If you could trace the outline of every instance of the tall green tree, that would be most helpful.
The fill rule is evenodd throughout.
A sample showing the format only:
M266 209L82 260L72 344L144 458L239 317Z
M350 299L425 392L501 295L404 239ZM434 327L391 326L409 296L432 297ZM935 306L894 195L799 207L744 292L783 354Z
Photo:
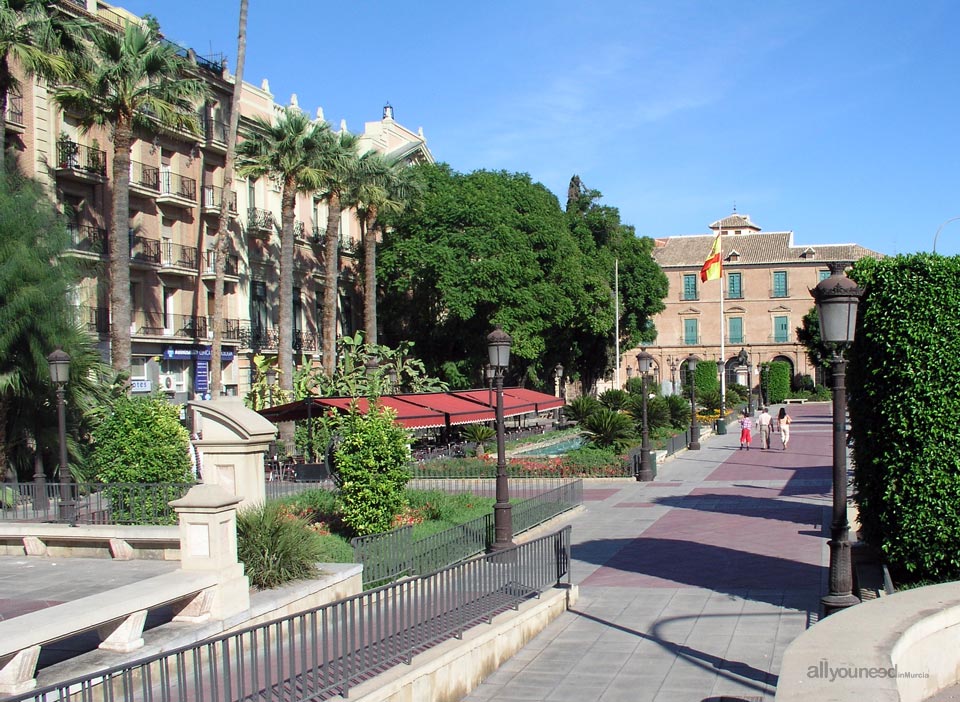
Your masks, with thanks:
M417 172L401 161L392 160L375 151L369 151L361 156L355 169L348 197L350 204L356 208L359 216L363 246L364 278L364 315L366 343L376 346L378 342L377 319L377 241L382 232L381 216L395 217L401 213L419 192L420 188Z
M71 462L78 466L83 465L81 445L103 407L107 405L112 380L105 371L91 337L76 326L67 296L77 281L77 274L63 254L69 244L69 235L44 190L36 183L15 172L0 178L0 473L11 465L22 478L33 474L33 451L27 444L34 442L49 473L56 464L58 445L56 405L46 356L60 345L71 357L71 378L65 389L68 415L68 433Z
M321 169L325 176L322 190L326 197L328 206L326 227L324 239L324 279L322 325L322 360L324 374L329 378L333 377L337 362L337 311L339 295L339 259L340 227L343 195L355 173L361 166L357 153L357 137L344 130L332 136L323 155L325 167Z
M91 32L92 48L91 65L79 74L76 84L58 89L54 97L63 108L81 115L80 127L84 129L100 126L111 128L113 135L112 192L109 275L111 363L116 371L128 371L131 360L129 274L129 195L131 148L137 130L154 133L161 128L184 130L199 135L196 106L207 96L207 87L202 80L192 77L189 61L179 55L177 46L163 40L156 28L129 24L121 34L98 28Z
M230 118L227 136L227 149L225 158L223 190L218 221L218 228L214 246L215 254L215 276L213 322L213 337L211 345L210 373L211 377L210 389L211 397L220 398L222 381L222 355L223 327L225 300L225 275L230 246L229 229L231 200L235 161L246 50L246 37L249 0L240 0L237 62L231 99Z
M0 141L5 155L6 111L10 94L20 88L20 82L12 70L14 64L28 77L40 76L54 80L64 79L72 75L73 65L64 52L78 49L82 26L78 23L67 22L54 8L53 3L42 0L0 0ZM0 175L5 171L5 159L0 157Z
M327 180L326 165L322 157L330 142L330 131L327 123L311 121L300 109L291 106L286 108L274 124L263 118L254 118L251 130L237 147L239 175L250 178L268 177L276 179L281 185L281 205L279 339L278 350L281 387L286 391L293 390L293 303L295 238L294 231L296 196L298 192L312 192L320 190Z

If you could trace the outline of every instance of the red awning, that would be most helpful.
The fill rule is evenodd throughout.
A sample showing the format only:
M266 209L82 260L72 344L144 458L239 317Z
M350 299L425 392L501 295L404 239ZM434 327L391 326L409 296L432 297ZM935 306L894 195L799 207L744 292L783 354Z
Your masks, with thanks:
M406 394L393 396L399 399L420 406L429 408L445 414L450 425L490 421L495 420L495 412L488 405L446 393L420 393L418 394Z
M446 393L421 393L379 397L379 403L394 410L397 415L397 422L406 428L436 428L451 425L490 421L495 420L496 395L495 391L483 389ZM367 412L369 404L367 398L331 397L312 397L258 411L261 415L273 422L296 421L320 416L331 409L346 412L355 401L361 412ZM504 388L504 416L509 417L552 409L563 405L563 401L548 394L522 388Z

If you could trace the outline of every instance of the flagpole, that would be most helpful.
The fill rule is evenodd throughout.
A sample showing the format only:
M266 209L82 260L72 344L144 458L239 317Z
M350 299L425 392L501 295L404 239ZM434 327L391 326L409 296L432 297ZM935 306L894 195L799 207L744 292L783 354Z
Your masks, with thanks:
M721 238L720 275L720 376L721 384L720 411L720 421L724 422L725 408L726 383L725 360L725 329L724 306L724 286L725 282L724 273L722 262L722 240Z

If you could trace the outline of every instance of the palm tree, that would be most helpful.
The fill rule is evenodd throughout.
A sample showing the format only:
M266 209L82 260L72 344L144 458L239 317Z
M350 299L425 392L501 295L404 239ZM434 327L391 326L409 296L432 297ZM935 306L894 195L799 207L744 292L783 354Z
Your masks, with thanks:
M377 346L377 310L376 249L378 233L383 229L378 217L382 214L400 214L420 191L420 182L415 171L402 161L390 160L378 152L368 151L360 157L360 162L351 190L349 201L357 210L360 221L364 253L364 309L365 339L367 344Z
M64 79L72 73L72 63L61 53L61 48L73 48L78 45L70 40L79 38L80 31L62 31L63 25L57 16L51 14L48 3L41 0L0 0L0 144L5 155L6 113L10 92L21 87L11 68L11 59L27 77L40 76L51 79ZM5 171L5 159L0 156L0 175Z
M254 119L251 131L237 147L239 175L250 178L272 177L281 183L280 292L278 357L281 388L286 391L293 390L293 319L294 251L295 247L294 228L296 196L298 192L313 192L321 189L328 177L322 157L329 144L330 134L329 126L322 122L312 122L299 108L287 107L274 124L263 118Z
M185 130L198 135L195 104L206 97L208 91L204 81L189 76L189 62L178 54L178 47L163 40L155 28L128 24L122 34L99 29L92 32L92 66L78 76L77 85L58 89L54 97L61 107L81 115L80 125L85 131L94 126L110 126L113 132L112 197L109 273L111 364L116 371L128 371L131 361L129 274L129 194L131 151L135 129L156 132L158 128Z
M343 130L330 140L325 156L327 180L324 185L328 204L326 231L324 242L324 286L322 332L322 348L323 372L329 378L333 376L336 366L336 315L339 291L338 281L339 275L339 230L342 208L342 197L348 183L359 166L356 136Z
M601 448L612 448L616 451L622 451L632 443L636 437L634 426L628 415L602 407L585 419L582 427L584 434L590 442Z
M231 99L230 122L227 137L227 150L225 158L223 190L224 195L221 199L217 233L214 246L215 256L215 282L214 286L213 335L211 346L210 372L211 376L210 396L215 399L220 397L222 380L221 365L223 332L225 275L229 244L228 228L237 138L246 48L246 31L248 11L248 0L240 0L237 65Z

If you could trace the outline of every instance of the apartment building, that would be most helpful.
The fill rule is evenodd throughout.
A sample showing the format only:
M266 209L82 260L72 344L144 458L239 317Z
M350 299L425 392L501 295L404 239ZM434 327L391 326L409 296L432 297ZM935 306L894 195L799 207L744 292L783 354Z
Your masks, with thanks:
M812 368L795 332L805 315L815 306L809 291L830 274L830 263L851 263L863 257L882 255L855 244L794 245L793 231L763 231L746 215L734 213L709 225L710 234L668 237L656 240L653 256L669 279L669 291L664 310L653 319L658 333L655 343L645 349L655 357L657 381L668 391L680 384L686 369L685 358L692 353L703 359L723 362L728 382L746 384L750 370L749 385L757 386L760 362L786 361L794 373L817 377L818 369ZM717 234L721 234L722 279L704 282L700 281L700 269L710 254ZM622 363L622 379L635 369L637 349L625 353ZM738 357L742 349L746 352L750 367L744 369ZM720 334L724 334L724 353L721 359ZM721 288L724 300L721 317Z
M234 179L232 192L224 192L226 146L234 79L221 56L203 57L182 48L211 89L211 99L197 109L202 134L174 131L137 134L132 148L129 215L132 387L134 394L164 390L175 403L207 396L214 278L214 244L221 202L229 200L231 249L226 266L226 306L222 377L226 394L243 395L250 385L254 354L276 354L278 341L280 189L271 179ZM7 142L24 170L45 184L66 218L73 241L68 254L80 263L84 275L73 296L82 321L97 338L104 358L109 358L110 315L106 277L107 237L111 226L112 150L107 130L80 131L77 116L59 110L42 81L24 79L22 92L9 100ZM294 360L320 363L323 288L323 241L326 235L327 205L321 194L299 194L297 202L294 306ZM338 333L349 334L361 325L362 299L356 262L361 228L354 212L344 210L337 235L340 242ZM364 124L360 152L372 149L408 163L434 162L421 129L416 133L395 122L389 103L378 120ZM61 10L95 20L117 31L142 18L97 0L59 0ZM256 116L270 119L282 111L265 81L258 87L244 82L241 94L241 131Z

